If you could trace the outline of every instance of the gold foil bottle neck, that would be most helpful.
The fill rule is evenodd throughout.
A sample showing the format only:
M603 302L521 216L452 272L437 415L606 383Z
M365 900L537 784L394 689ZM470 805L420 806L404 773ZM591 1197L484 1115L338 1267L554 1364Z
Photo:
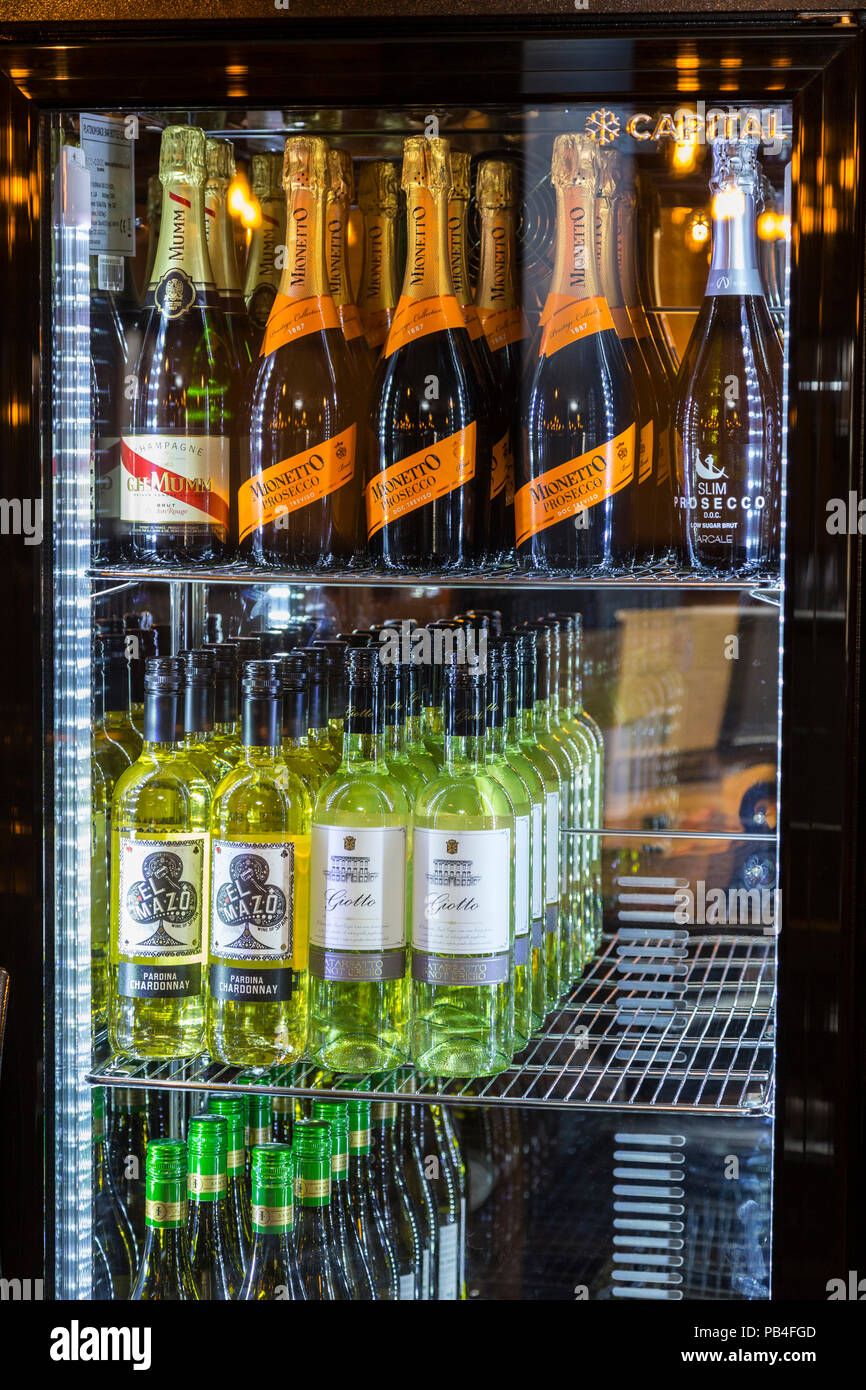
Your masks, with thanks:
M282 157L277 153L270 152L252 155L251 168L251 192L261 202L282 198L281 174L282 170Z
M398 180L396 166L388 161L374 161L361 167L358 188L358 203L363 213L373 213L380 212L387 215L396 216L398 209Z
M591 192L595 191L598 178L598 148L589 138L574 134L565 134L557 137L554 142L551 169L551 180L556 187L578 186Z
M346 150L330 148L327 157L328 179L328 201L342 202L349 206L354 200L354 179L351 155Z
M407 191L413 185L425 186L433 195L445 192L447 196L451 186L450 157L450 146L446 139L439 137L428 139L422 135L405 139L402 172L402 188Z
M451 150L450 158L451 174L451 185L449 197L453 200L469 200L471 191L470 176L470 155L463 151Z
M179 175L192 184L203 184L206 174L206 138L203 130L193 126L169 126L164 129L161 140L159 167L159 177L163 183Z
M206 142L207 176L208 181L219 181L230 182L235 176L236 168L234 148L231 142L226 140L219 140L208 138Z
M287 138L285 149L282 180L285 190L294 187L305 188L315 192L328 192L328 144L322 137L299 136Z
M516 207L514 171L513 165L509 161L488 159L480 163L476 178L476 202L480 210L493 210Z

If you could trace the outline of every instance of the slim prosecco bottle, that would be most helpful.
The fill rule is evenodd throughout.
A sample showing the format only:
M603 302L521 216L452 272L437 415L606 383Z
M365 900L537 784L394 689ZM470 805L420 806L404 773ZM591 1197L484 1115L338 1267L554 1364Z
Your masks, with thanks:
M144 1248L135 1283L129 1296L131 1301L197 1301L199 1296L192 1273L187 1232L187 1148L181 1140L154 1140L148 1147L146 1165L146 1232Z
M256 348L260 345L281 279L281 272L277 264L277 248L284 246L286 239L286 203L282 185L283 161L279 153L270 152L253 155L251 163L251 191L261 210L260 220L252 233L245 271L244 294Z
M408 1057L407 915L411 889L411 809L404 790L383 760L380 662L378 650L358 647L348 654L349 694L341 768L324 783L318 796L313 820L310 925L310 1057L326 1069L361 1073L404 1064Z
M266 1066L299 1060L306 1047L306 929L309 895L310 798L298 777L287 768L281 757L281 682L273 662L246 662L243 683L243 761L224 778L214 799L211 817L212 838L207 1026L208 1048L212 1058L238 1066Z
M514 1000L511 967L514 942L514 815L506 793L486 768L484 717L484 677L478 668L453 662L446 670L445 759L442 772L419 793L414 812L415 855L412 934L413 1019L412 1053L415 1066L425 1073L446 1076L484 1076L509 1067L514 1049Z
M377 357L388 335L398 303L400 286L397 270L396 231L398 208L398 174L395 166L386 160L362 164L358 185L358 203L363 215L364 229L363 258L358 303L367 345Z

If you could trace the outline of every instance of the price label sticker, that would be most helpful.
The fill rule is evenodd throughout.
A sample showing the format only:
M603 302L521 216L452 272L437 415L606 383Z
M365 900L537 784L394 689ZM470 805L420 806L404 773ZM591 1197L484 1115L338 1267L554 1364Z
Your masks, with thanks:
M80 143L91 179L91 216L90 251L91 255L129 256L134 254L134 140L127 138L124 118L80 114Z

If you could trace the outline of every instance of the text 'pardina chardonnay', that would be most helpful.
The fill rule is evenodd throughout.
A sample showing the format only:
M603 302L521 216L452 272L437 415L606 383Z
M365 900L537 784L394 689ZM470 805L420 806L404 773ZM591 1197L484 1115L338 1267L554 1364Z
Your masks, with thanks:
M378 355L388 335L398 302L400 289L397 265L396 236L398 208L398 174L395 165L387 161L374 161L361 167L358 185L358 203L363 215L364 231L363 256L358 304L367 343L374 354Z

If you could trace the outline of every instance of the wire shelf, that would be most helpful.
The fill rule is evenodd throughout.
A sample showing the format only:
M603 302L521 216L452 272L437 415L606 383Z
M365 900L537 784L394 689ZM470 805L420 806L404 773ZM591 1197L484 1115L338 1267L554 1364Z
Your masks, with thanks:
M447 1079L423 1077L410 1067L352 1077L328 1073L308 1063L244 1073L248 1080L238 1083L239 1068L212 1061L207 1055L183 1062L128 1062L115 1058L94 1062L89 1081L110 1086L193 1091L238 1090L338 1098L351 1091L354 1096L481 1105L729 1114L767 1114L772 1109L775 999L775 940L771 937L724 935L691 937L684 931L643 943L624 935L609 937L587 972L507 1071L493 1078Z

